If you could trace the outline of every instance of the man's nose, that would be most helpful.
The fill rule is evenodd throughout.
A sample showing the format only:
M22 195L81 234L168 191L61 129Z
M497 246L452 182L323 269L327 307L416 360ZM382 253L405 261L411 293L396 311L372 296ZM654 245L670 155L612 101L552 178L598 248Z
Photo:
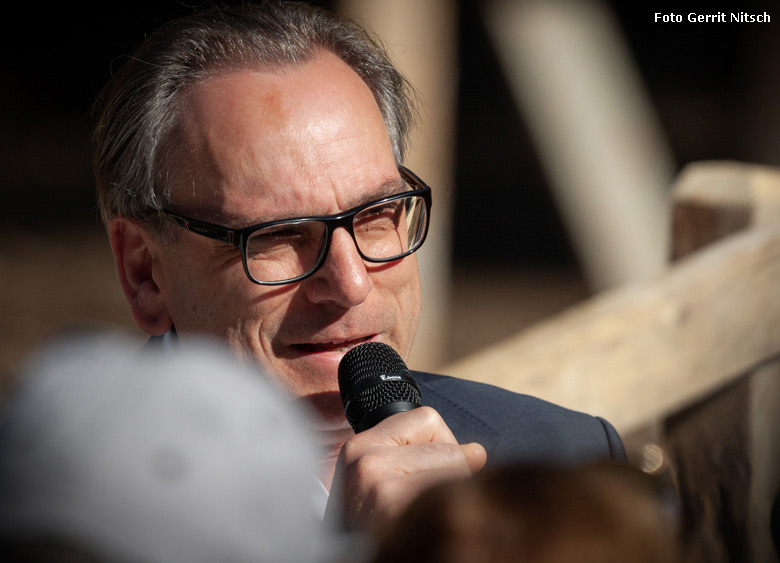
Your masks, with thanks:
M331 302L345 308L355 307L365 301L373 286L372 280L349 232L341 226L333 232L329 249L324 263L314 275L303 282L306 294L309 300L314 303L322 303Z

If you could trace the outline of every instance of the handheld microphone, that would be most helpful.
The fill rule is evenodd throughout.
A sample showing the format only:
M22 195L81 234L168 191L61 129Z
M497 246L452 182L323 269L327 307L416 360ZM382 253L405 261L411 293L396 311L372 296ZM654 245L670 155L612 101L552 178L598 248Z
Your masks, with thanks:
M393 414L410 410L422 406L420 391L405 363L395 350L386 344L378 342L369 342L359 345L348 351L340 362L338 370L338 383L347 421L357 433L370 428Z

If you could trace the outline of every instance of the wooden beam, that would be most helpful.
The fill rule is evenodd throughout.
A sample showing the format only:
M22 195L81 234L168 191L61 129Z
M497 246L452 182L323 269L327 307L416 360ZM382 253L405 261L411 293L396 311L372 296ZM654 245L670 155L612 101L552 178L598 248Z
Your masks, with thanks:
M736 235L680 260L675 267L652 281L608 291L583 304L444 369L444 373L542 397L568 407L604 416L623 434L638 430L648 423L691 405L714 390L725 387L766 359L780 353L780 230L762 229Z
M714 393L665 421L663 442L670 455L685 510L686 523L696 550L704 560L713 562L744 561L778 562L778 556L770 535L770 517L772 504L780 488L780 440L777 436L780 419L780 363L767 357L759 368L745 372L735 384L718 393ZM780 170L766 167L732 162L703 162L690 165L683 171L673 190L674 209L672 258L679 259L723 237L748 229L773 228L780 223Z
M674 162L618 24L607 3L601 0L490 0L482 3L486 24L509 85L535 145L572 242L592 287L599 292L630 282L643 281L665 269L669 230L667 189L674 176Z
M438 370L445 359L451 279L451 231L453 199L455 134L457 93L457 3L452 0L339 0L334 4L340 13L361 23L382 40L396 64L420 97L420 122L412 137L412 143L405 164L423 178L434 190L433 217L424 250L416 255L420 269L423 295L423 312L409 363L423 370Z
M698 560L719 563L735 561L779 562L770 534L770 512L780 492L780 226L780 170L732 162L707 162L687 166L673 186L672 268L652 282L611 291L446 369L447 373L535 395L566 406L607 417L624 436L650 434L666 452L666 467L681 493L685 527Z
M749 227L780 225L780 170L768 167L729 161L712 161L691 163L682 171L673 187L672 194L673 206L671 259L675 260L728 235Z

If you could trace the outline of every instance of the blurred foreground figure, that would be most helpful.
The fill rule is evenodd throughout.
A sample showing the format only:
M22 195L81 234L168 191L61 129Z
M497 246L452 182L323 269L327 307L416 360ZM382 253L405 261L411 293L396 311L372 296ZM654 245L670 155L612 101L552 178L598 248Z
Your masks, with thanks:
M385 536L373 563L405 562L446 563L484 562L501 563L673 563L682 561L679 546L675 496L651 476L625 465L595 464L576 469L537 467L509 466L483 471L472 479L435 486L419 496Z
M19 387L0 410L0 561L10 561L254 562L324 562L332 547L311 503L321 485L316 479L319 451L305 429L307 414L286 399L258 371L239 366L233 356L207 341L188 348L187 354L153 352L140 354L137 343L82 335L52 344L27 367Z

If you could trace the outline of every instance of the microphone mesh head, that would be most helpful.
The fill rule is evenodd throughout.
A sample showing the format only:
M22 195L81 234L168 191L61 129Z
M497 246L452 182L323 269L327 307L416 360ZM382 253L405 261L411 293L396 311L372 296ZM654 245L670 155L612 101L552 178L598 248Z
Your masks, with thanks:
M346 353L339 364L338 380L342 402L345 407L345 415L351 426L357 430L363 418L387 404L399 402L408 402L422 407L420 392L410 381L385 381L380 378L381 375L403 375L411 380L411 375L402 358L388 345L378 342L369 342L357 346ZM350 397L355 388L364 385L368 386Z

